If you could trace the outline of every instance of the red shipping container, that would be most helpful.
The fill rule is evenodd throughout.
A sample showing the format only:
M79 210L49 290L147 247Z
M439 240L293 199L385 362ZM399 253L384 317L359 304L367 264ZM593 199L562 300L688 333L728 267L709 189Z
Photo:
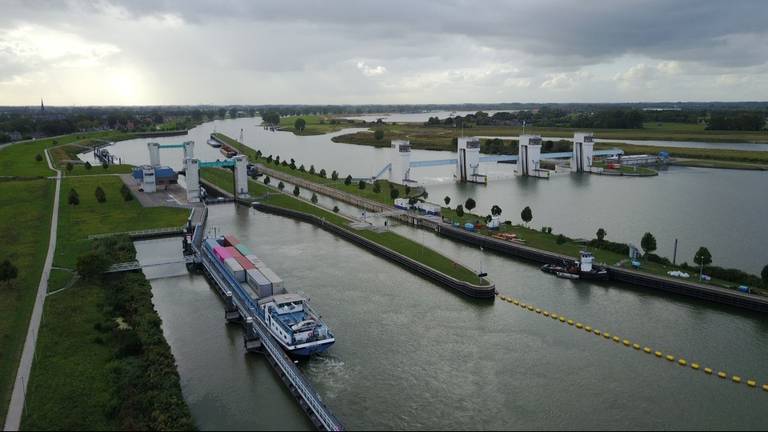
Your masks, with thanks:
M233 246L233 247L240 243L238 239L232 235L225 235L224 238L225 244L229 246Z
M239 264L246 270L253 269L255 268L255 266L251 261L239 254L233 256L238 263Z

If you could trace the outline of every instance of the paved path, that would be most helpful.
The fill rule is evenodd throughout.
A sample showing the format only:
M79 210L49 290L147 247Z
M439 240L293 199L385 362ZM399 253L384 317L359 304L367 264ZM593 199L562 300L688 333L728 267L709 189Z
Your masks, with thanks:
M15 382L3 430L19 430L25 402L26 390L35 354L36 343L44 305L44 301L47 293L47 286L56 247L60 189L61 183L61 172L54 168L49 154L46 149L45 154L49 168L57 172L56 183L50 231L49 246L35 301Z

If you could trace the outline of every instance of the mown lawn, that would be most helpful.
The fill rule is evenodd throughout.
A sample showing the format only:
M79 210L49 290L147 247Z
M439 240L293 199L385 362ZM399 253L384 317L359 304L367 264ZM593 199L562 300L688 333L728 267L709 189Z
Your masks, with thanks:
M367 125L359 121L335 118L331 116L304 115L300 116L291 116L281 117L279 126L281 130L292 132L297 135L318 135L335 132L345 128L356 127L366 127ZM300 131L295 129L295 121L300 118L305 119L305 128Z
M60 201L59 228L58 245L54 261L57 266L73 268L78 257L89 249L88 235L180 226L184 225L189 213L187 209L158 207L152 208L144 208L135 200L125 202L119 191L123 184L118 176L83 176L81 177L68 177L63 180ZM69 192L73 187L80 196L80 205L68 205ZM106 202L100 203L96 200L95 192L96 186L101 186L107 197Z
M49 275L48 284L48 291L49 293L60 289L66 286L66 284L70 282L74 276L74 272L69 270L59 269L52 269Z
M0 285L0 423L4 422L17 367L24 341L48 246L50 221L55 185L52 180L31 180L29 181L0 181L0 235L3 245L0 249L0 261L8 259L19 269L18 279L6 286Z

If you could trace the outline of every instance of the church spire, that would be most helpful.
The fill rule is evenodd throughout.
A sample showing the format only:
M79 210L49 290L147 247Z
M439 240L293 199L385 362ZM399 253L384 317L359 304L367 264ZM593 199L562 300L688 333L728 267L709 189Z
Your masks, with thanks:
M44 103L43 102L43 98L41 98L41 102L40 109L41 113L45 111Z

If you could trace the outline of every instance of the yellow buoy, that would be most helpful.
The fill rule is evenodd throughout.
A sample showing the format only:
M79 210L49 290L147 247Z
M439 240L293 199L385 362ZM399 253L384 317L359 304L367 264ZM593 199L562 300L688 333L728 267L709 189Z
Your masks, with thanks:
M707 374L712 374L713 372L714 371L710 368L704 368L704 372Z
M570 319L568 321L567 319L567 324L569 325L573 325L574 323L574 321Z
M732 382L737 383L741 383L742 380L741 377L735 375L733 376L732 377Z
M592 332L592 328L589 326L585 326L584 330L588 332Z
M768 392L768 384L763 384L762 387L763 390Z
M609 339L611 336L611 334L607 332L606 332L604 333L603 334L604 338Z
M544 311L542 312L543 316L547 317L549 316L549 312L548 311Z
M654 355L657 357L662 357L663 353L662 355L662 352L658 351L655 351Z
M680 360L679 358L678 364L682 366L686 366L687 365L687 361L686 360L681 358Z
M504 301L506 301L506 296L500 295L499 298Z
M534 307L530 305L529 304L527 308L529 311L533 311L534 309Z
M539 314L541 313L541 309L537 308L536 307L535 311L538 315Z
M558 315L556 313L552 313L551 316L552 319L558 319Z
M650 354L652 352L651 348L647 347L645 347L644 346L643 351L646 353Z
M728 376L727 375L725 372L721 371L717 373L717 376L722 379L724 379Z
M521 303L517 300L514 300L513 303L514 305L518 305Z
M631 344L629 340L624 339L622 342L623 344L624 345L628 347Z
M695 363L691 363L691 368L695 370L697 370L701 367L700 366L699 364L694 362Z
M633 344L633 348L636 350L639 350L641 348L640 345L636 344Z
M565 322L566 320L564 317L560 316L559 319L560 322Z
M666 358L670 362L675 360L675 357L671 355L667 355Z
M515 300L509 297L507 299L508 304L509 303L513 303L514 301Z
M598 336L602 335L601 334L601 331L596 329L593 333Z
M576 323L576 328L580 329L584 327L583 326L581 323Z
M748 386L751 387L756 387L756 381L752 380L748 380L747 383Z
M520 307L525 308L527 307L526 304L521 302L520 305Z
M621 339L617 336L613 336L613 341L618 343L620 340Z

